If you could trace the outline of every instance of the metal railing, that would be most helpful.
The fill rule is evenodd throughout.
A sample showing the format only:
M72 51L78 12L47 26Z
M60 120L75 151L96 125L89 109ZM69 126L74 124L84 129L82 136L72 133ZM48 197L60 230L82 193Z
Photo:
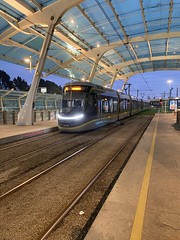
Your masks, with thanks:
M54 119L55 121L58 111L57 109L54 110L34 110L33 114L34 122L43 121L52 120ZM11 124L16 125L18 116L18 111L0 111L0 125L4 125Z

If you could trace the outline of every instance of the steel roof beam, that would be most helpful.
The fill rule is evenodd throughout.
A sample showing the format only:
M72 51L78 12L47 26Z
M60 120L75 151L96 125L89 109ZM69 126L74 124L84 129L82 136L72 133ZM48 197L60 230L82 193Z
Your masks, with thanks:
M132 59L131 61L129 61L115 65L106 69L106 71L110 71L113 72L117 69L121 70L122 68L127 67L135 63L134 62ZM176 60L180 59L180 55L170 55L168 56L164 56L152 57L151 61L155 61L170 60L174 60L178 59ZM149 58L139 58L137 61L136 59L137 63L148 62L150 61Z
M30 0L28 1L32 2L41 12L42 8L41 4L38 4L40 3L36 0Z
M48 6L43 8L42 11L35 12L34 14L28 14L26 18L21 21L18 22L19 26L20 29L23 30L29 27L34 26L41 24L47 25L48 26L51 21L51 17L53 16L54 17L54 21L58 21L56 20L61 18L66 11L74 6L75 6L82 2L84 0L72 0L68 2L68 3L64 1L59 1L55 2ZM0 41L11 37L18 33L19 32L15 29L11 27L12 28L7 29L5 32L1 33L0 37ZM8 0L7 0L5 1L10 1L11 3L16 1ZM64 9L64 11L61 10ZM17 0L19 1L21 0Z
M151 49L150 46L150 40L154 39L163 39L165 36L165 34L168 34L167 36L170 37L180 37L177 35L180 35L178 31L178 33L164 33L164 34L160 33L158 37L158 34L149 35L147 34L143 36L127 39L127 35L125 35L125 39L118 42L121 44L114 43L105 45L98 48L93 49L89 51L82 49L78 52L81 54L77 57L72 55L72 60L71 60L62 64L67 67L69 66L67 65L71 63L75 60L81 60L87 57L95 61L97 54L103 54L107 51L115 47L115 44L118 48L119 47L125 43L130 43L128 44L132 45L134 40L134 42L140 42L145 41L149 42L148 47L149 45L149 49ZM55 6L55 3L51 5L43 9L42 8L43 15L40 15L40 12L34 13L32 18L31 19L29 15L26 19L27 20L33 19L33 21L38 23L39 22L38 17L39 19L43 18L43 25L45 21L46 23L45 17L41 17L48 14L45 13L48 13L45 9L51 10L50 6ZM27 28L25 27L30 27L29 23L24 24L21 22L25 20L23 20L17 24L21 25L20 26L20 29ZM63 41L65 41L69 40L68 44L72 45L73 41L66 36L65 35ZM103 57L100 62L99 61L98 65L107 68L107 64L103 63ZM79 50L79 47L78 43L73 43L77 46L73 46L78 50ZM8 37L3 32L0 37L0 39L4 37L2 36ZM122 27L123 27L118 17L118 16L115 15L117 18ZM12 36L18 32L13 29L13 33L14 33ZM111 2L107 0L108 4L112 6ZM152 50L149 55L152 56ZM39 17L36 16L37 13ZM62 37L62 35L60 36L57 37ZM79 2L81 1L77 1L75 2ZM136 54L136 58L137 60L137 56ZM22 4L22 1L18 1L21 2ZM10 35L8 36L11 36L11 32ZM53 57L52 60L54 61ZM61 64L60 67L62 67Z
M4 2L8 3L10 6L16 9L25 15L28 15L34 13L35 11L31 6L24 1L20 0L12 0L14 1L10 0L4 0Z
M96 27L96 23L94 22L93 21L85 12L83 8L79 5L78 7L77 5L77 7L83 15L91 24L103 39L108 43L109 43L109 41L105 36L99 29L100 28Z
M128 41L128 36L119 18L119 17L116 12L110 0L106 0L106 1L114 14L115 17L117 21L124 36L125 40L125 41L129 42L129 44L130 48L134 55L137 60L138 58L138 57L134 49L132 44Z
M117 68L112 79L111 78L110 87L111 89L113 85L118 73L118 72Z
M132 73L125 74L124 77L128 79L133 76L140 73L138 72L140 71L135 71L132 75ZM179 72L180 68L180 67L178 68L170 68L164 67L162 68L158 68L158 71L165 70L178 70ZM149 68L144 71L144 72L142 70L142 73L146 72L154 72L154 68Z
M101 56L97 56L96 60L93 67L92 68L88 81L89 79L89 82L92 82L94 75L95 77L95 72L97 68L98 64L99 60L100 62Z
M120 47L125 44L131 43L132 45L135 41L136 43L141 42L154 40L158 40L168 38L178 38L180 37L180 33L179 31L177 32L172 32L168 33L164 32L165 33L152 34L144 35L131 38L128 39L128 41L127 43L125 39L105 45L101 46L97 48L95 48L89 51L83 52L83 55L81 55L77 56L77 59L81 59L85 57L84 56L94 59L96 58L97 54L103 55L104 54L110 50L116 47Z
M19 27L18 20L11 16L5 12L4 13L1 9L0 11L0 16L6 20L10 25L16 27L18 30Z
M77 56L77 60L79 60L85 57L89 58L94 57L94 52L97 52L97 50L104 53L114 48L114 46L118 47L124 44L124 42L120 41L117 42L112 44L107 45L109 46L104 46L97 48L96 49L89 52L87 52L83 51L83 54L79 56ZM145 40L146 39L152 39L150 40L160 39L166 37L180 37L180 33L179 32L175 32L173 33L164 33L152 35L147 35L139 37L136 37L131 39L132 43L135 42L141 42ZM69 61L62 64L61 63L60 61L56 60L55 62L60 66L55 69L57 70L61 67L68 67L68 65L74 61L73 59ZM33 34L37 34L41 35L42 39L43 38L45 37L41 34L40 34L34 30L32 30ZM26 50L31 51L33 50L27 47L28 46L23 46L23 48L28 49ZM16 43L17 44L13 43L15 45L18 47L22 47L20 44ZM54 59L52 58L50 59L54 61L56 59ZM36 53L38 52L34 50L35 54ZM101 65L100 61L99 64ZM117 66L114 67L117 68ZM53 72L52 72L50 73L55 73ZM93 51L93 56L92 54ZM10 41L12 42L12 40ZM150 62L150 59L149 60Z
M140 0L140 4L142 16L145 30L145 32L148 36L148 31L147 22L145 16L143 4L143 0ZM149 51L150 59L152 58L152 51L151 47L150 42L148 39L147 42Z
M125 41L128 41L128 37L126 32L119 18L119 17L116 12L110 0L106 0L107 3L111 9L114 14L115 17L118 23L123 34L125 38Z
M35 50L24 45L21 45L21 44L14 41L10 39L8 41L7 39L4 43L8 46L14 46L18 48L21 48L25 50L29 51L38 55L40 54L40 51ZM47 56L47 58L51 60L60 66L62 65L62 62L61 61L50 56ZM7 55L3 56L6 58ZM20 62L22 62L21 60Z
M170 31L172 18L173 6L173 0L171 0L170 3L169 15L168 20L168 27L167 31L169 34ZM166 56L167 56L169 48L169 38L167 38L166 43L166 51L165 49Z

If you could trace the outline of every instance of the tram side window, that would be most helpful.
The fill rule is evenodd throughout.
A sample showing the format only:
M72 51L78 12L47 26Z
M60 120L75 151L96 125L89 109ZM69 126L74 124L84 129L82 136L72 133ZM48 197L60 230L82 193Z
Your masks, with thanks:
M127 100L125 99L121 99L120 104L120 108L121 112L125 112L127 108Z
M137 108L137 102L134 100L132 100L132 108L133 110L137 110L138 106Z
M127 102L127 108L129 111L131 107L131 103L130 100L126 100Z
M120 106L121 112L125 112L130 109L130 100L126 99L121 99L120 104Z
M109 112L113 112L113 98L110 98L109 101Z
M118 102L116 98L103 98L102 100L101 98L102 113L110 113L117 112L118 110Z
M106 99L102 99L102 111L103 113L107 113L108 111L109 106L108 108L109 103L108 105L108 100Z
M118 103L117 99L113 99L113 111L116 112L118 111Z
M97 105L97 95L95 94L90 94L87 105L87 110L88 112L92 112L96 113L98 108Z

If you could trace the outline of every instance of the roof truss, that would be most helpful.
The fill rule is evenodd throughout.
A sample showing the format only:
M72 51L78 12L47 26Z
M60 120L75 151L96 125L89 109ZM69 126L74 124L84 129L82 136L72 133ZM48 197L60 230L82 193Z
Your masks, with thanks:
M175 9L180 9L180 1L175 4L173 0L166 1L159 6L154 2L149 4L141 0L136 2L134 6L129 5L131 0L127 0L122 9L122 3L116 4L116 1L107 1L92 0L92 5L89 5L89 1L78 0L74 0L68 5L66 0L60 1L56 0L47 2L48 1L30 0L32 1L20 0L13 1L9 0L0 0L1 7L0 14L1 27L0 44L0 59L24 65L23 57L27 55L32 56L33 66L35 68L48 27L52 18L56 25L44 68L45 75L54 74L71 78L79 81L84 76L89 79L98 83L107 85L112 83L112 79L117 80L121 79L125 80L138 72L143 72L150 71L149 65L144 63L151 63L152 69L158 70L157 61L164 63L163 69L172 69L173 65L175 70L179 70L179 53L177 49L180 43L180 33L178 23L180 19ZM66 11L59 15L60 9L67 5ZM162 27L159 31L152 27L153 24ZM134 18L134 23L130 18L129 10ZM73 72L73 77L69 75L69 72ZM168 66L171 60L174 63L169 66ZM22 58L15 57L20 55ZM164 16L160 14L163 11ZM154 10L154 15L151 15Z

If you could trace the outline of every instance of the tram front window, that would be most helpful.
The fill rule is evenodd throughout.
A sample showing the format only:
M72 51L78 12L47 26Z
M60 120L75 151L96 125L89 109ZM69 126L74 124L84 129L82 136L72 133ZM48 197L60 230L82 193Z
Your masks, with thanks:
M79 111L81 112L84 108L86 93L87 92L67 92L63 95L62 106L61 112L63 113L72 112L79 112Z

